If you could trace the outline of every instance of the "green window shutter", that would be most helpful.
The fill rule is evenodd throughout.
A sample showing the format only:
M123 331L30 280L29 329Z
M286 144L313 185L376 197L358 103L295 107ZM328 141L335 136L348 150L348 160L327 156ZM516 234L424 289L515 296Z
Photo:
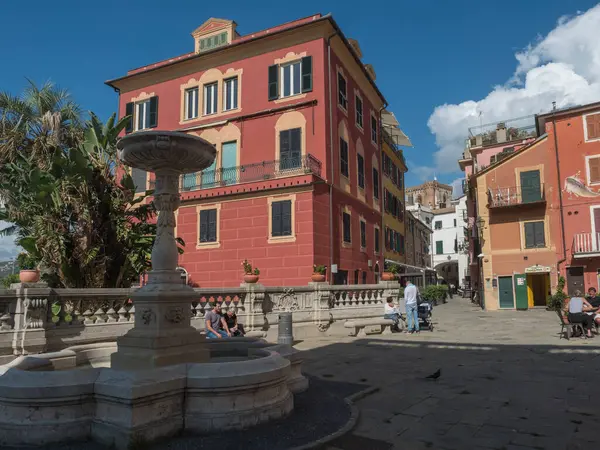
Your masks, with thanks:
M308 92L312 91L313 87L312 70L312 59L311 55L306 57L302 58L301 65L302 71L302 75L301 92Z
M521 191L522 203L527 203L539 201L541 200L540 174L539 170L534 170L532 171L525 171L520 173L521 187Z
M127 134L131 133L133 130L133 124L134 106L134 102L130 102L126 104L125 111L125 116L129 116L129 120L128 120L126 125L125 132Z
M443 254L443 241L436 241L436 254Z
M528 248L533 248L536 246L535 243L535 233L534 222L529 222L524 224L525 243L525 247Z
M536 247L545 247L545 243L544 222L542 221L538 222L533 223L534 227L535 243Z
M275 100L279 98L279 89L278 85L279 67L278 65L271 65L268 69L268 100L270 101Z
M157 127L158 119L158 96L150 97L150 101L149 105L150 109L149 120L149 128L153 128Z

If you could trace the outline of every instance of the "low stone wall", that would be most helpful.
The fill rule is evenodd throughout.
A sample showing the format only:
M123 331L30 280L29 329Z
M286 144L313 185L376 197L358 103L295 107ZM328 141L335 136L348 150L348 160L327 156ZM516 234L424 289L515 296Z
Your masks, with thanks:
M135 318L135 306L130 299L134 289L51 289L41 283L12 285L12 289L0 290L0 364L6 363L18 356L34 353L59 351L72 346L114 341L132 328ZM266 287L259 284L243 284L238 288L194 288L197 297L190 304L193 327L203 331L205 314L216 302L221 303L223 310L234 309L249 335L273 338L276 334L278 320L280 312L293 311L295 337L301 338L323 334L344 333L343 324L347 319L377 317L383 314L385 299L389 296L398 297L399 284L394 282L383 282L375 285L354 285L334 286L324 283L310 283L306 286L286 287Z

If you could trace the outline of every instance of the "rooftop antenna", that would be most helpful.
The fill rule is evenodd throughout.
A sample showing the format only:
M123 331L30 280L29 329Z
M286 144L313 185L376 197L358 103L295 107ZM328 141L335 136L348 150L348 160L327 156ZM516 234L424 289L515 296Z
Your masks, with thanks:
M552 109L554 112L556 109L556 101L553 101L552 104L553 108Z

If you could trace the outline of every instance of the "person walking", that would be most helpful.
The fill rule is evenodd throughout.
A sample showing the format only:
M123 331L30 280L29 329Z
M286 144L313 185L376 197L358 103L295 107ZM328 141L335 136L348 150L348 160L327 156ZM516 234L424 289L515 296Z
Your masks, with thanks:
M419 333L418 306L417 298L418 296L418 291L416 286L408 280L407 280L405 284L404 296L407 319L407 331L410 335L415 332Z

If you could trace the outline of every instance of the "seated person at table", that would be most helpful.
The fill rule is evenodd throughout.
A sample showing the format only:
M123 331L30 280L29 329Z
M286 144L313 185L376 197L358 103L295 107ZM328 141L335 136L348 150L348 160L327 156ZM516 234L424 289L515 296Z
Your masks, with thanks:
M576 290L573 297L570 298L566 303L564 308L567 313L568 311L568 318L571 323L582 323L587 333L587 337L592 337L591 330L593 326L593 317L585 313L595 310L582 295L582 291Z
M597 308L600 307L600 298L597 294L597 292L596 288L592 287L591 286L588 290L588 294L586 296L588 303L592 306Z
M384 319L390 319L394 321L394 329L398 331L399 329L400 313L398 309L393 303L393 299L391 296L387 298L387 301L384 306Z
M208 339L222 338L227 337L231 337L231 333L230 333L225 320L221 314L221 305L216 302L212 310L206 313L205 318L206 335Z
M238 323L237 316L233 309L229 309L223 317L227 325L228 329L232 336L244 336L245 332L244 331L243 325Z

